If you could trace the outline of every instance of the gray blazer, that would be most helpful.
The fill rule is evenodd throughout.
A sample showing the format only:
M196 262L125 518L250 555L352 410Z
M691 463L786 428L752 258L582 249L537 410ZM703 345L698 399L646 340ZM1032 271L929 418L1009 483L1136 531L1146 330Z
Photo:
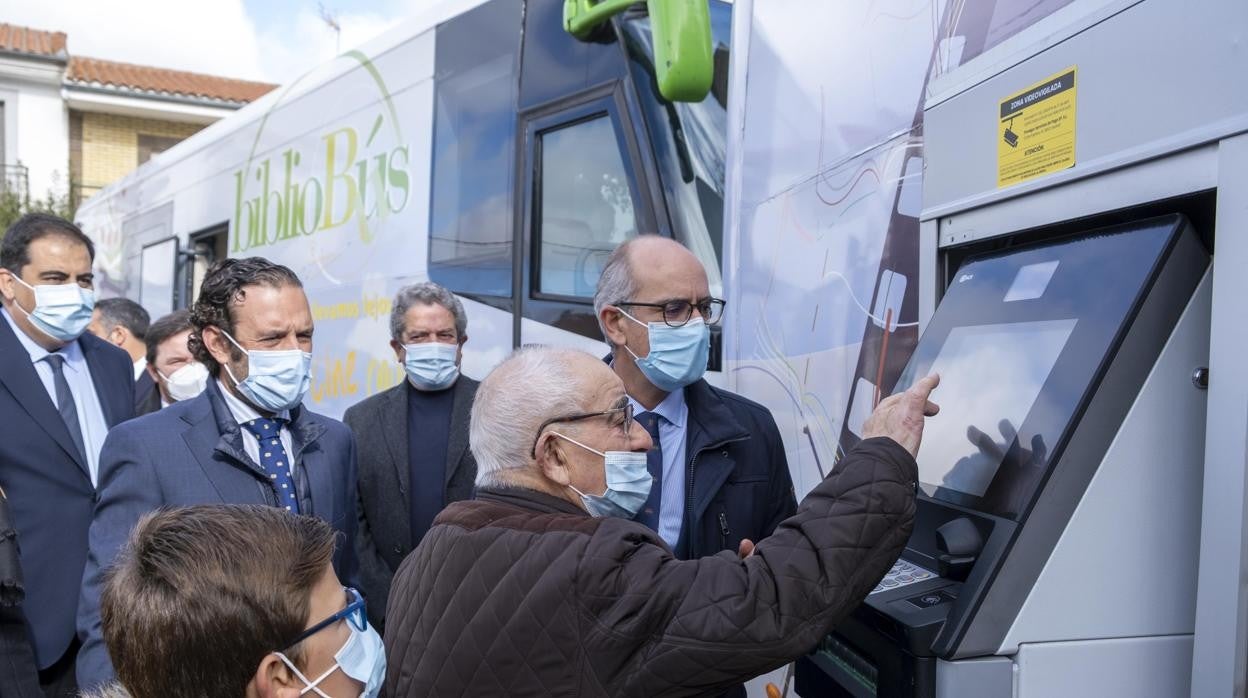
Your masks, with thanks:
M361 589L366 598L370 622L382 630L392 577L400 564L419 542L412 540L410 524L410 472L408 454L408 385L404 382L348 408L343 420L355 434L358 452L358 519L355 538ZM476 464L468 446L471 407L479 382L461 375L455 384L445 472L444 498L445 504L473 498Z

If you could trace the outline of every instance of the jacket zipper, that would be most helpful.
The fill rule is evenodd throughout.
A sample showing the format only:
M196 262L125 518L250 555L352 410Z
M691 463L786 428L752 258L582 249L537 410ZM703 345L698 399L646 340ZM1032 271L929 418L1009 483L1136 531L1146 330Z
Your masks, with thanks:
M718 514L718 518L721 532L721 548L727 548L730 534L725 512L721 510Z
M697 559L701 556L701 552L698 548L694 527L694 474L697 460L703 452L721 448L733 443L750 439L748 435L710 445L698 450L690 461L687 471L686 490L686 503L684 520L687 532L681 531L688 536L689 546L689 554L688 559ZM726 523L723 528L726 530Z

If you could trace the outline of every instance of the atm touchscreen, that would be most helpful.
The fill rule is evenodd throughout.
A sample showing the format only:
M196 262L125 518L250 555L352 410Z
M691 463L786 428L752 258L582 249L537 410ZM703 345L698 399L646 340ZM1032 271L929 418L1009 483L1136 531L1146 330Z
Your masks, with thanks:
M941 383L932 397L942 411L927 422L918 460L921 489L927 496L997 516L1018 519L1028 510L1033 496L1064 447L1064 440L1096 385L1155 270L1187 222L1179 216L1168 216L1088 232L1083 235L992 253L967 260L957 271L895 387L901 391L930 371L941 373Z
M951 330L931 367L923 367L921 375L935 371L943 377L938 397L942 409L939 427L928 430L918 456L920 481L928 486L945 488L978 497L984 495L1002 462L1018 427L1030 412L1078 320L1074 319L1031 321L957 327Z

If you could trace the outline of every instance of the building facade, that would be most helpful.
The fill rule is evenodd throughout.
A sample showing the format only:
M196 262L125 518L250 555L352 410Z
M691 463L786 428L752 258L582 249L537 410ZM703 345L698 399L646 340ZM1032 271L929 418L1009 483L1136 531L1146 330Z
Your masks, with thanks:
M70 55L67 34L0 23L0 165L4 166L0 190L22 197L66 199L70 208L164 150L276 87L269 84Z

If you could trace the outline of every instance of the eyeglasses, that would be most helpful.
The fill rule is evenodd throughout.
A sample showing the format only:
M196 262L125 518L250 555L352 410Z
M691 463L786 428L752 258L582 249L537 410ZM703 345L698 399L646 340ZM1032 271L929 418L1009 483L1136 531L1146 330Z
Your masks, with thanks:
M561 416L546 420L538 428L531 451L532 457L536 458L536 449L537 443L545 429L553 424L565 422L574 422L601 416L608 417L608 425L614 428L622 428L625 438L629 436L630 426L634 420L634 409L631 402L626 402L623 406L600 412L580 413Z
M344 590L351 600L343 609L307 629L295 639L279 651L284 651L308 638L336 622L345 618L352 627L359 631L367 630L368 626L365 601L356 589L344 586Z
M720 299L710 298L695 303L691 303L685 300L674 300L661 303L623 302L613 304L620 307L647 307L658 308L662 310L663 320L669 327L680 327L685 325L692 319L693 311L697 311L707 325L715 325L721 320L726 302Z

